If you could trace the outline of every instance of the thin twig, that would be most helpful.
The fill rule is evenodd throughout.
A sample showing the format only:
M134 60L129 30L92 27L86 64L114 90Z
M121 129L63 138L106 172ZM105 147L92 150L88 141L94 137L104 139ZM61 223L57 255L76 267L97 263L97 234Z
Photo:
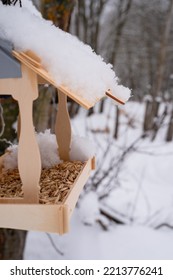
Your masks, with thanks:
M53 239L49 233L46 233L47 236L51 244L56 252L57 253L63 256L64 254L59 248L58 249Z
M125 150L124 151L118 160L114 159L109 169L107 169L99 180L95 183L95 187L98 187L106 178L115 167L117 167L117 169L115 177L116 177L120 170L121 166L124 161L124 159L128 153L132 151L134 147L145 135L143 134L140 136Z
M162 227L169 227L167 228L173 229L173 225L167 224L168 223L165 223L161 224L155 227L155 229L160 229Z

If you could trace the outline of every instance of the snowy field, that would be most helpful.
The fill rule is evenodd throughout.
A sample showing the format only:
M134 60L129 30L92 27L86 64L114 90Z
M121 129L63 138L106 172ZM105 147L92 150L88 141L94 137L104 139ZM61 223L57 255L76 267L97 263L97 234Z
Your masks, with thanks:
M173 174L172 170L173 162L173 143L169 143L164 142L166 125L160 130L155 141L151 143L148 138L140 139L144 108L142 104L132 102L128 102L121 110L120 120L121 124L118 141L112 140L112 136L115 119L115 108L108 100L103 114L97 113L86 118L86 112L82 109L79 115L72 121L74 133L92 140L96 149L98 173L93 174L86 192L82 193L77 207L74 212L71 222L71 229L69 233L63 236L51 234L51 238L45 233L29 232L25 250L25 259L142 259L173 259L173 232L171 228L173 225ZM110 221L103 213L105 210L115 218L120 224ZM95 183L101 182L94 192L91 184L97 184ZM110 171L105 178L101 180L103 173L108 171L109 168ZM134 147L125 153L130 146ZM109 189L109 195L107 195Z

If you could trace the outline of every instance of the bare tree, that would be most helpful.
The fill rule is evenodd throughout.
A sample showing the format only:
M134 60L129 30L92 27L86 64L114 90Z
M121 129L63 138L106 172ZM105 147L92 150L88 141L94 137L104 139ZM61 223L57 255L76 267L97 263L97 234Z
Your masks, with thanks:
M101 22L102 16L104 12L107 0L98 0L94 1L90 0L84 1L86 0L80 0L79 2L78 0L76 7L74 11L72 29L71 27L71 32L73 33L80 39L84 42L88 44L97 52L99 51L99 42L101 30Z
M111 18L110 23L111 27L108 35L106 40L110 47L108 50L107 57L107 61L113 65L116 65L116 57L118 53L118 50L120 46L123 30L127 21L127 17L132 5L133 0L118 0L120 1L115 1L114 11L112 15L112 20Z
M121 0L123 1L118 1L118 4L116 1L117 6L115 10L114 20L115 19L116 19L115 24L112 24L114 31L112 29L111 34L111 46L107 55L108 56L107 58L108 62L112 64L112 65L116 65L116 59L117 53L119 48L122 35L123 29L127 20L127 16L130 10L132 4L132 0ZM114 138L117 139L118 137L119 128L119 124L120 112L118 107L116 107L116 116L114 134Z
M155 98L155 96L160 96L165 72L166 58L167 54L167 50L168 42L170 34L171 29L171 25L173 22L173 0L170 0L168 10L166 16L165 24L162 35L161 39L159 55L158 56L158 63L156 77L156 82L154 86L152 94Z
M147 104L146 110L145 129L146 130L152 130L152 140L154 140L156 136L161 124L163 121L163 116L159 116L159 107L162 100L163 94L162 94L164 78L165 74L166 58L168 50L167 45L168 47L169 38L171 30L171 25L173 17L173 0L169 0L169 6L166 15L165 22L162 33L160 45L157 62L158 61L156 70L155 82L153 82L153 86L151 90L151 92L153 99L151 104ZM166 114L167 108L165 105L165 116Z

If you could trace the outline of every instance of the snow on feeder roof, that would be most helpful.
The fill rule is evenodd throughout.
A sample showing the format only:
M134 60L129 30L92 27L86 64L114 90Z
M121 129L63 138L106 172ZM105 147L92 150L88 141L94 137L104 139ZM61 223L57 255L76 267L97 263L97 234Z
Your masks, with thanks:
M110 90L111 94L121 102L119 103L125 103L131 94L129 89L118 84L118 80L110 64L106 64L101 57L94 53L90 46L86 45L80 41L74 36L63 31L53 25L51 21L47 21L40 16L32 13L36 10L33 8L22 8L14 6L5 6L0 3L0 37L11 42L13 45L15 50L14 55L21 61L28 64L36 73L44 78L49 82L64 91L64 93L68 95L80 104L87 108L92 107L100 98L104 97L106 92ZM31 50L36 56L35 58L31 56ZM28 51L30 53L23 54Z
M130 97L130 90L117 84L117 79L110 65L105 64L100 56L96 55L89 46L85 45L71 35L64 32L53 26L51 22L45 20L36 12L35 8L24 8L5 6L0 3L0 95L11 94L19 105L20 116L18 153L18 168L15 172L3 169L6 156L6 152L0 159L0 227L5 227L29 230L37 230L61 233L67 232L69 228L69 220L79 195L89 176L90 171L94 168L95 159L91 154L82 162L71 162L70 153L72 149L71 128L67 107L67 95L87 109L93 106L101 98L107 95L114 99L119 103L123 104ZM32 108L33 102L38 96L38 86L40 82L50 83L58 89L58 108L55 126L55 135L58 157L65 162L58 166L54 166L43 173L39 149L34 130L32 116ZM12 185L18 191L11 198ZM82 145L84 149L86 145Z

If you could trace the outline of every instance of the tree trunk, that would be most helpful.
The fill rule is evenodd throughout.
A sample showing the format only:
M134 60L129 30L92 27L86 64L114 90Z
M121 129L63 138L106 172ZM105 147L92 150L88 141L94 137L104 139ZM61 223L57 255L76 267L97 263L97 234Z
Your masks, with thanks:
M146 103L144 118L143 127L143 131L145 132L151 129L151 123L150 121L152 109L152 102L151 100L147 100Z
M53 89L51 87L49 88L42 86L41 85L39 92L39 97L38 99L34 101L34 108L33 113L34 125L36 129L37 132L42 132L46 129L48 128L49 118L50 117L48 113L50 109L50 105L52 97L52 91Z
M102 99L100 103L100 107L99 112L102 113L104 112L104 107L105 99Z
M156 78L156 82L153 91L153 96L161 96L161 92L163 81L165 70L165 66L167 51L167 46L171 29L171 25L173 18L173 0L170 0L170 3L168 11L164 29L161 40L160 49L158 60L158 68Z
M94 110L93 107L88 110L88 114L87 115L89 116L93 114L94 114Z
M172 107L172 112L171 112L169 121L167 133L166 137L166 141L168 142L172 141L173 137L173 109Z
M25 231L9 229L0 229L0 260L19 260L23 259L23 254L27 232Z
M167 51L167 46L171 29L171 25L173 17L173 0L170 0L170 4L167 13L166 21L161 39L159 55L158 56L158 64L156 76L156 81L153 87L152 92L153 99L152 108L150 116L149 123L151 124L151 128L153 135L152 139L153 141L159 128L158 125L160 122L157 123L156 120L158 117L158 111L160 103L157 102L157 97L161 97L161 93L164 77L165 71L165 67ZM159 117L162 118L162 117L163 116Z
M150 140L154 141L158 132L158 131L162 126L164 122L166 115L167 117L168 111L168 105L166 102L165 107L163 113L158 116L157 114L157 117L154 123L152 134L152 139ZM158 108L159 110L160 103L159 101L158 104Z
M119 125L119 123L120 111L118 107L116 107L116 118L115 125L114 138L117 139L118 139Z
M56 26L65 31L68 31L69 29L71 14L75 5L75 0L70 1L68 0L59 0L61 1L53 0L42 0L41 3L41 10L43 17L45 17L47 19L52 20L55 25Z
M78 103L74 102L71 100L70 101L69 112L70 118L73 118L78 114L80 107Z

